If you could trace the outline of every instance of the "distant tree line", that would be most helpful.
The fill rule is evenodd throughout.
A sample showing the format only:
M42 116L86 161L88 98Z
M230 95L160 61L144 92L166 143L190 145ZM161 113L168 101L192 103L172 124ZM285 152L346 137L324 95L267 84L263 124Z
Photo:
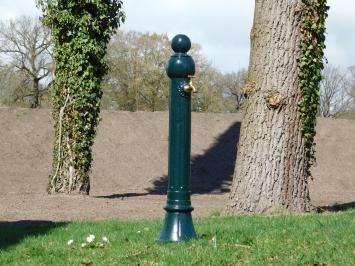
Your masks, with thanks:
M103 81L103 88L102 109L137 111L166 111L168 106L168 79L165 72L165 63L172 54L170 47L170 41L167 35L162 34L118 31L111 40L108 51L108 65L110 70ZM22 17L15 20L0 23L0 77L2 81L0 87L0 104L5 106L40 107L51 107L51 82L54 76L55 68L52 63L50 35L48 30L42 26L38 18ZM246 77L246 70L241 70L236 73L223 73L214 67L203 54L200 45L194 44L191 53L196 62L197 72L194 82L199 91L193 98L193 111L200 112L236 112L241 111L243 96L242 90Z
M111 40L108 50L108 61L109 71L103 82L103 96L101 105L103 109L134 111L165 111L168 107L168 79L165 73L165 63L172 53L168 36L164 34L118 31ZM0 106L16 106L36 108L41 107L51 107L51 86L55 71L51 56L52 47L49 31L35 17L21 17L14 20L0 22ZM193 44L191 52L197 67L196 76L193 81L199 92L193 96L192 110L196 112L221 112L230 113L242 111L244 99L243 89L246 83L247 71L243 69L236 72L223 73L212 65L203 53L200 44ZM345 69L328 65L323 72L319 109L319 116L326 117L340 117L355 118L355 66Z
M112 109L134 111L162 111L167 110L168 104L168 78L165 72L165 63L172 54L170 47L170 41L167 35L133 32L127 32L119 31L111 41L108 52L108 56L110 71L106 78L104 83L103 108ZM203 54L200 45L194 43L191 54L196 63L197 71L196 77L193 81L198 90L197 94L193 96L192 110L198 112L235 112L240 111L243 99L243 94L242 89L244 85L246 77L246 71L242 70L236 73L223 74L215 68L212 65Z

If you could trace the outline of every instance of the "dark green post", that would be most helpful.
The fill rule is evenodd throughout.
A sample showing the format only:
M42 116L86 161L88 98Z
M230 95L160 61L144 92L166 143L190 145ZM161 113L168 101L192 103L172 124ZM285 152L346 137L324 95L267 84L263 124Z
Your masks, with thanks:
M195 92L195 88L192 85L191 79L195 72L195 64L192 58L186 54L191 49L191 40L185 35L179 34L172 39L172 48L176 53L171 57L167 63L166 71L170 79L169 116L169 154L167 204L165 207L166 213L165 222L158 241L165 242L180 241L198 238L193 225L191 213L193 209L190 198L190 164L191 142L191 92Z

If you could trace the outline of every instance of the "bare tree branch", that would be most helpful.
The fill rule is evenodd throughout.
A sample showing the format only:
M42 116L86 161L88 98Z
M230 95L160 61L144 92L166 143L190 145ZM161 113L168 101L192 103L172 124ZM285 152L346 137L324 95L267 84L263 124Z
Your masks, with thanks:
M45 82L39 83L43 80L51 76L51 69L52 60L50 50L51 45L50 40L50 31L41 24L38 18L23 16L17 19L4 22L0 22L0 55L5 62L25 74L32 82L33 100L32 107L38 107L40 104L40 99L41 95L40 90L45 90L49 88ZM22 98L29 97L32 93L27 93L23 92Z
M346 71L342 70L339 67L327 66L323 71L323 79L320 84L320 99L319 112L322 117L334 117L348 110L350 106L352 100L350 96L350 86Z

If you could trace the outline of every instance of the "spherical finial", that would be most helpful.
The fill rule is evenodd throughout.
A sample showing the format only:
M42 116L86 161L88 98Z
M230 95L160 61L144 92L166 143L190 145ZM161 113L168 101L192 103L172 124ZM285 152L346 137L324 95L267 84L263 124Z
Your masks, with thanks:
M188 36L181 34L177 34L172 40L172 49L177 53L186 53L190 50L191 46L191 42Z

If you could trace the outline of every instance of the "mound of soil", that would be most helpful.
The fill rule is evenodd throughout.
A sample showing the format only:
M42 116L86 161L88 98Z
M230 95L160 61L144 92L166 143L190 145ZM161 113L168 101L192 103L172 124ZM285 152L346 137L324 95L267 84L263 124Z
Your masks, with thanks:
M94 163L91 178L91 196L46 195L46 187L51 167L53 136L53 125L49 110L41 110L0 108L0 221L29 220L47 220L56 221L90 219L117 219L163 217L167 182L168 122L168 112L145 113L115 112L103 111L94 150ZM193 216L205 216L215 209L223 209L227 198L233 175L241 119L241 115L231 114L203 114L193 113L192 120L192 200L195 209ZM313 203L318 206L353 206L355 201L355 165L353 161L355 154L355 121L347 120L319 119L317 131L317 165L313 168L314 179L311 183L311 196Z

